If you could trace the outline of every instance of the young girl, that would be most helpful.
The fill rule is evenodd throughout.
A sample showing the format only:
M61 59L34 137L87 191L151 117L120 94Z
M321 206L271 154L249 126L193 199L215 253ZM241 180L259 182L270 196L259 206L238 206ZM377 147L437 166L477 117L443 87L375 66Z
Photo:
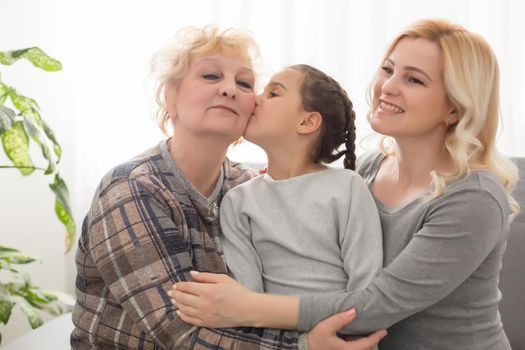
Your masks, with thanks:
M351 102L343 88L333 79L317 69L306 65L293 65L273 76L263 92L256 100L256 107L245 132L245 138L262 147L268 156L268 169L266 174L255 178L229 191L222 201L220 216L223 246L228 267L234 279L253 291L280 294L297 294L327 292L342 292L358 289L368 285L382 267L382 242L379 218L375 204L363 180L353 170L355 166L354 144L355 138L354 113ZM331 162L343 156L345 169L329 168L323 164ZM178 306L182 313L189 316L183 302ZM343 144L346 148L338 151Z
M268 172L232 190L224 198L221 205L221 225L225 255L228 267L234 278L253 291L286 294L353 290L367 285L382 267L382 247L379 217L373 200L364 182L353 170L355 166L354 143L355 138L354 115L351 101L337 82L319 70L306 65L296 65L287 68L273 77L257 100L257 106L245 132L245 138L263 148L268 156ZM323 163L329 163L344 155L344 169L327 168ZM345 150L336 151L342 145L346 146Z

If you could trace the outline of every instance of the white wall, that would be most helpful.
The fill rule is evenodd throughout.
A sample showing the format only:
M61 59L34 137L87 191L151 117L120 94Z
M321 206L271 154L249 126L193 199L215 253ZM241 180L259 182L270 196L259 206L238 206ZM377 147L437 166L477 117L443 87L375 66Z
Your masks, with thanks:
M1 79L5 84L15 87L19 93L36 99L40 104L42 116L47 119L55 131L64 149L61 174L70 181L74 172L74 136L71 132L74 126L71 84L71 75L67 70L71 57L71 31L66 29L71 27L70 16L60 16L56 6L60 6L62 11L67 12L71 11L67 1L54 2L26 1L12 1L0 0L0 50L18 49L37 45L61 60L65 67L63 72L48 73L35 68L29 62L20 62L10 67L0 66ZM41 262L22 268L30 273L33 280L36 284L48 289L66 290L70 281L66 281L66 264L70 264L69 257L64 257L64 228L54 216L54 196L47 185L52 181L37 173L24 179L17 170L0 170L0 244L13 247L40 258ZM0 326L4 345L31 328L20 311L15 309L8 327ZM38 147L33 147L32 152L36 164L45 166ZM9 164L1 151L0 164ZM44 315L45 319L51 318Z
M364 91L389 39L405 25L420 17L445 17L483 35L490 42L499 58L502 72L502 109L505 127L500 138L500 146L508 154L525 156L525 141L521 135L525 128L525 118L518 118L524 97L525 27L518 18L525 12L525 5L520 0L443 0L439 2L427 0L368 1L362 0L271 0L259 1L237 0L202 0L184 1L162 0L136 1L0 0L0 51L36 45L63 62L64 71L55 73L46 73L21 62L12 67L0 67L1 79L39 102L44 116L55 130L64 149L62 173L70 187L74 212L79 228L98 180L108 169L158 142L162 137L150 117L153 107L146 80L149 60L153 52L168 42L181 26L216 23L223 27L237 27L250 31L260 43L263 63L261 81L265 81L273 71L292 63L309 63L327 71L346 87L355 103L358 116L358 138L368 135L369 128L364 118L367 109ZM16 171L0 171L0 244L9 245L40 257L44 263L27 268L36 283L44 287L72 292L74 280L73 254L64 257L63 229L53 214L53 195L47 187L48 181L37 175L22 179ZM230 152L232 158L242 161L264 161L264 154L248 143ZM6 328L0 326L5 344L29 329L24 320L16 313L15 321ZM39 151L35 149L35 158L39 160Z

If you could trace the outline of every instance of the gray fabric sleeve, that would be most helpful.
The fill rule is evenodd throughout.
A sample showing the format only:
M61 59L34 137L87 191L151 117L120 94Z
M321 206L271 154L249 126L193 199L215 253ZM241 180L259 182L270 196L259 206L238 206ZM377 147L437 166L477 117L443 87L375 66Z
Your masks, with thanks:
M374 278L378 275L382 268L383 264L383 255L381 225L377 208L368 188L362 179L358 176L354 176L352 180L350 194L350 202L347 219L344 227L340 231L345 234L342 238L341 251L341 256L344 262L344 269L348 276L348 280L346 291L350 291L363 288L370 284Z
M242 197L243 192L233 189L226 194L221 203L220 218L220 222L222 234L221 242L223 246L225 259L231 276L244 286L252 291L263 293L264 289L262 278L262 263L260 258L252 243L251 234L248 218L241 210L244 200Z
M298 329L302 331L308 331L320 321L336 313L355 307L357 311L357 318L345 328L346 332L355 334L368 333L381 328L386 328L397 322L434 304L446 296L471 275L500 240L506 224L506 219L501 205L491 194L481 189L457 191L446 196L446 200L439 200L430 208L424 225L413 237L403 251L380 274L369 286L361 290L347 293L337 293L300 296L300 317Z

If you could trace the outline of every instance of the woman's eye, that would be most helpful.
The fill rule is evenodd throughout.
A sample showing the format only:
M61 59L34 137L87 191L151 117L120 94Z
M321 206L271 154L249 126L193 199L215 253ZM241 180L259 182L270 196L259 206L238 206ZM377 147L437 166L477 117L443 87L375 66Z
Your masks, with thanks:
M203 78L207 80L215 80L219 79L219 76L215 74L203 74L202 77Z
M248 89L252 89L252 85L249 82L245 81L239 81L236 83L244 88Z
M391 67L387 66L383 66L382 65L381 70L384 72L388 74L392 74L393 73L393 69Z
M407 79L409 80L408 81L415 84L422 85L424 86L425 84L420 80L416 78L411 77Z
M269 91L268 94L268 98L271 98L279 96L279 95L271 91Z

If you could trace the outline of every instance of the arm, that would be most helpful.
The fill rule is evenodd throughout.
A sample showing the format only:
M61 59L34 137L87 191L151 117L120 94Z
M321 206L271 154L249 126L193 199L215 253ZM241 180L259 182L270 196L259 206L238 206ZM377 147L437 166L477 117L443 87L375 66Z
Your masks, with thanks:
M347 211L348 215L346 221L341 227L341 256L344 262L344 267L348 277L348 281L346 289L347 292L360 289L369 285L372 281L381 271L383 264L383 249L381 225L377 208L373 198L363 180L357 175L351 178L351 184L350 195L346 200L350 203L344 208L348 207Z
M262 276L262 263L258 253L252 243L249 219L243 212L243 204L246 199L241 191L235 189L228 192L221 202L220 217L220 223L222 235L221 240L223 247L225 259L231 276L245 287L256 292L264 292Z
M360 316L345 331L355 333L368 332L374 329L385 328L438 302L454 290L475 271L502 237L507 221L499 202L487 192L480 190L470 190L453 194L438 202L427 215L426 221L400 254L380 274L369 286L364 289L344 294L317 295L301 297L299 330L309 330L319 319L345 308L354 307L358 310Z
M250 300L250 293L255 298L259 296L267 296L248 291L226 275L203 273L196 273L192 271L193 278L198 279L201 283L180 282L181 289L187 291L178 296L179 313L183 320L196 325L209 324L210 319L215 319L219 324L224 321L225 316L219 313L214 313L213 305L221 305L221 300L213 300L216 295L215 290L220 294L228 288L228 283L232 282L249 294L246 299ZM342 327L352 322L356 314L354 310L349 310L332 316L318 323L306 336L300 335L300 349L307 345L309 350L322 349L363 350L375 350L378 343L386 334L386 330L379 330L368 336L357 340L343 340L337 334ZM256 306L251 310L244 309L245 314L257 313L264 314L269 306L263 300L251 299L251 304ZM265 300L279 304L285 309L294 304L279 297L267 295L271 298ZM228 295L228 299L239 300L245 300L234 289L229 289L234 295ZM201 307L202 299L212 300L211 305ZM174 295L181 291L177 288L169 294ZM270 318L262 322L270 323L275 321ZM181 303L189 300L190 307ZM197 307L197 313L192 312L193 307ZM292 309L298 309L298 301ZM252 322L261 322L259 317ZM273 317L280 317L274 311ZM196 300L190 300L193 296L197 296ZM220 287L214 290L215 285ZM228 305L234 308L237 305ZM199 291L205 293L199 295ZM204 285L204 289L199 289ZM259 300L263 304L258 304Z
M297 349L299 341L299 333L276 330L246 328L214 330L192 326L179 318L165 291L175 282L189 279L189 271L195 268L192 261L192 248L186 233L182 229L183 212L171 212L161 189L146 180L122 179L114 182L95 201L88 229L89 239L86 247L109 291L112 302L121 306L146 336L152 339L163 348L201 349L210 345L228 349L238 348L247 349Z

